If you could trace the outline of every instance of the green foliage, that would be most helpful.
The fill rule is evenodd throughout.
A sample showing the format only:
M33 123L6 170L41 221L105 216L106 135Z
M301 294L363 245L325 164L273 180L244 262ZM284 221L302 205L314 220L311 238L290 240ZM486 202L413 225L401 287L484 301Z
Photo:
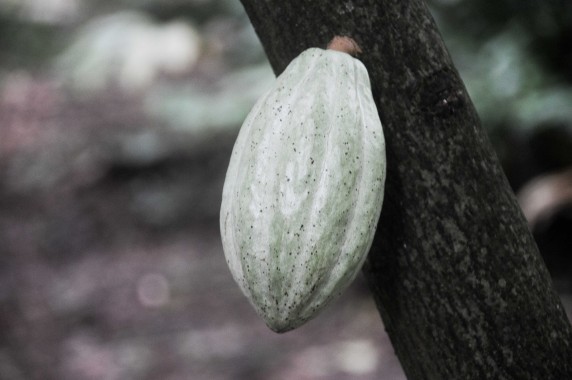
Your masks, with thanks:
M432 0L431 4L447 43L477 107L486 127L491 128L507 121L517 127L533 128L537 125L550 119L562 120L569 124L572 119L569 107L560 107L572 98L572 42L572 3L564 0L534 1L516 1L508 0L492 3L483 1L443 0Z
M56 25L29 22L17 18L12 12L4 13L0 12L0 70L3 68L37 70L42 68L48 60L53 58L59 49L63 47L65 41L64 37L65 29Z

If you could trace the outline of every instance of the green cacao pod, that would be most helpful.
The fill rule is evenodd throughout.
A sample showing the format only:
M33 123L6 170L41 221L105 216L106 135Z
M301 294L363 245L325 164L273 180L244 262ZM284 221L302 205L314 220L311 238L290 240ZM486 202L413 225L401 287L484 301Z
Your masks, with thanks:
M382 205L386 170L384 135L372 94L367 70L361 62L344 52L311 48L296 57L277 79L273 88L257 102L243 124L233 150L224 185L220 224L223 246L227 262L235 280L269 327L276 332L284 332L295 328L312 318L351 283L360 269L371 245Z

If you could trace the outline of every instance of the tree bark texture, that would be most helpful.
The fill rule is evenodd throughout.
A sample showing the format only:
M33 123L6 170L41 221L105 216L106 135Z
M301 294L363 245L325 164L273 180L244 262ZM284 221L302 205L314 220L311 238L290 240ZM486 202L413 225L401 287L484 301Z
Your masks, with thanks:
M334 35L346 35L356 39L364 53L358 57L368 68L376 101L386 136L388 168L385 199L376 237L364 270L391 341L409 379L572 379L572 330L522 214L465 89L425 3L421 0L241 0L277 74L281 73L290 61L307 47L324 47Z

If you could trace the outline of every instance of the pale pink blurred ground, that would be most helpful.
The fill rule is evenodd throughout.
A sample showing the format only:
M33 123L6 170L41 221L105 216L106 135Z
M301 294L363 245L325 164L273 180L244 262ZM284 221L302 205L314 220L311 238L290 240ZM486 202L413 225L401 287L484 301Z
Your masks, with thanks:
M223 133L200 142L202 149L184 149L195 144L193 137L175 133L142 116L139 100L112 93L85 101L76 100L47 78L16 75L0 93L0 379L24 380L233 379L405 379L361 276L341 299L308 324L295 331L279 336L265 327L234 283L224 261L218 230L218 206L225 171L236 132ZM124 140L150 129L172 144L172 150L153 162L133 162L126 160L119 149ZM167 209L152 200L154 195L170 196L176 207Z

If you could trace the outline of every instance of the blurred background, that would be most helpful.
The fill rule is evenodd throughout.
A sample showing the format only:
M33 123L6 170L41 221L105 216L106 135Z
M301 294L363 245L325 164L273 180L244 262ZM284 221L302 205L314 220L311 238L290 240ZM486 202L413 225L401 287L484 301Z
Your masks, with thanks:
M361 276L339 300L307 325L284 335L273 334L254 313L232 279L224 261L218 230L218 214L223 181L233 143L242 121L257 97L272 84L273 74L239 0L0 0L0 379L14 380L245 379L405 379ZM569 0L507 0L495 1L434 0L429 3L525 213L570 316L572 312L572 5Z

